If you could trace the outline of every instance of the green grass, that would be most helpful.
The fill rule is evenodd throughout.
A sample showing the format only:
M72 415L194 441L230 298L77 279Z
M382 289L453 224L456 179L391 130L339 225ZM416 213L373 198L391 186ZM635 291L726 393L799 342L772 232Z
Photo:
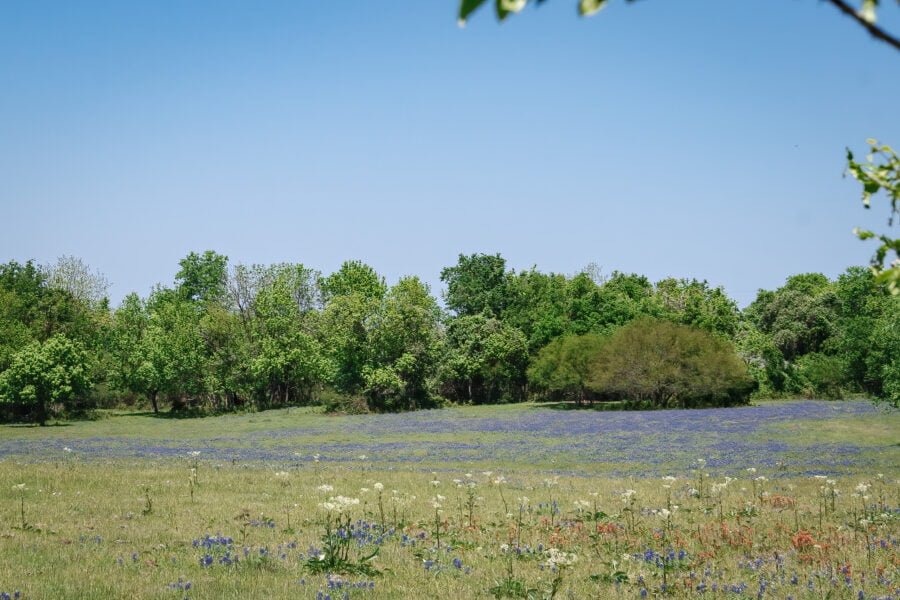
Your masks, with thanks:
M9 454L0 463L0 592L22 591L24 598L315 598L319 591L340 599L344 591L329 590L326 575L311 572L306 563L309 545L320 547L328 514L319 504L336 494L360 499L351 512L378 531L382 523L392 532L380 544L366 543L349 560L380 550L372 564L380 575L343 575L349 582L374 582L374 589L349 588L349 598L491 598L502 591L531 590L532 598L639 598L643 588L650 597L756 598L762 582L767 582L766 598L847 598L887 596L900 580L897 414L858 414L765 426L752 435L805 443L858 444L865 467L845 469L834 484L840 495L823 497L824 480L746 463L724 489L725 473L710 467L691 469L672 462L673 483L657 477L615 477L603 467L553 479L546 468L570 469L569 460L582 460L561 438L536 440L547 452L546 460L446 460L433 475L429 465L348 457L315 463L308 455L284 463L230 462L202 454L195 458L182 452L171 458L115 458L58 452L38 457ZM298 443L304 436L291 430L315 431L303 442L359 441L355 430L366 418L325 416L315 409L296 409L186 420L124 414L57 427L0 427L0 445L20 441L75 442L104 438L202 443L222 435L248 446ZM453 408L433 415L459 426L458 432L399 431L383 437L415 447L425 442L484 444L514 440L523 433L467 430L467 425L493 418L509 424L546 410L532 405ZM239 564L201 566L206 551L191 543L207 534L231 537ZM548 564L550 547L578 556L575 564L554 572ZM642 558L648 550L664 554L670 547L677 557L663 567ZM249 441L247 435L291 432L281 439ZM659 447L661 453L690 455L693 449ZM690 419L711 419L715 412L692 411ZM169 588L179 580L192 582L190 591ZM864 498L853 495L860 482L869 485ZM197 464L197 482L191 497L191 468ZM528 549L520 556L503 548L518 545ZM385 487L380 509L375 483ZM747 586L739 593L721 590L726 586ZM433 500L441 494L437 523ZM701 597L695 588L703 582L708 590ZM330 493L316 489L325 483L334 487ZM622 494L636 489L632 504ZM850 587L840 570L849 568ZM474 497L471 523L467 502ZM275 527L253 525L269 520Z

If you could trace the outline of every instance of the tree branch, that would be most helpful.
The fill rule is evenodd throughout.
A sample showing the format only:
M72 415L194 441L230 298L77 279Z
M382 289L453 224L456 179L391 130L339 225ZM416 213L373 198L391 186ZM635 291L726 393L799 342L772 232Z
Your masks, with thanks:
M869 22L861 17L845 0L826 0L846 15L853 19L870 33L875 38L884 42L900 51L900 40L874 24Z

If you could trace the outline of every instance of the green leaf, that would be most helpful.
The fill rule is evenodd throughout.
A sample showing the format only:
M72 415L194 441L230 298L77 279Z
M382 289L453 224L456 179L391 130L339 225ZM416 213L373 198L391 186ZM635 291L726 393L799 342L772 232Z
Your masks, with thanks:
M460 26L464 26L469 15L481 6L487 0L461 0L458 21Z
M503 21L510 13L518 13L524 8L527 3L527 0L496 0L496 9L498 20Z
M583 16L590 16L601 10L606 4L608 0L580 0L579 5L579 13Z

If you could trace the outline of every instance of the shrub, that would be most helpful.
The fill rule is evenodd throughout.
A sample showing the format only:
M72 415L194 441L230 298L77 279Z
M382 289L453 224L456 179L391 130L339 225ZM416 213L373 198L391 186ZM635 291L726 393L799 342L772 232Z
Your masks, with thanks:
M628 324L615 332L599 352L590 382L591 387L598 393L631 401L648 402L657 407L713 405L728 405L746 402L755 385L746 365L738 356L730 343L699 329L652 319L642 319Z
M810 353L799 358L796 363L797 378L799 386L803 395L810 398L841 399L844 395L844 383L847 379L846 375L847 367L845 361L837 357L818 353Z

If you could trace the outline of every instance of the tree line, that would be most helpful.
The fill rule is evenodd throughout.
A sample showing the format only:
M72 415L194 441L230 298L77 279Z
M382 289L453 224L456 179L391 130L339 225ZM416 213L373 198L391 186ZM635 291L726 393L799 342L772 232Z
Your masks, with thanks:
M53 413L75 413L97 407L141 404L159 410L212 412L316 404L347 412L409 410L458 403L497 403L530 400L619 401L632 406L678 407L745 403L750 397L799 396L836 398L859 393L900 405L900 301L864 267L852 267L833 281L820 274L797 274L777 290L763 290L743 312L725 292L702 281L670 278L654 283L643 275L615 272L603 277L595 267L573 275L510 270L500 254L460 255L456 264L442 270L444 307L417 276L404 277L391 286L368 264L350 260L328 276L298 263L229 266L228 258L210 250L185 256L170 286L157 285L145 298L132 292L115 309L108 304L105 278L76 258L64 257L49 267L13 261L0 265L0 417L45 422Z

